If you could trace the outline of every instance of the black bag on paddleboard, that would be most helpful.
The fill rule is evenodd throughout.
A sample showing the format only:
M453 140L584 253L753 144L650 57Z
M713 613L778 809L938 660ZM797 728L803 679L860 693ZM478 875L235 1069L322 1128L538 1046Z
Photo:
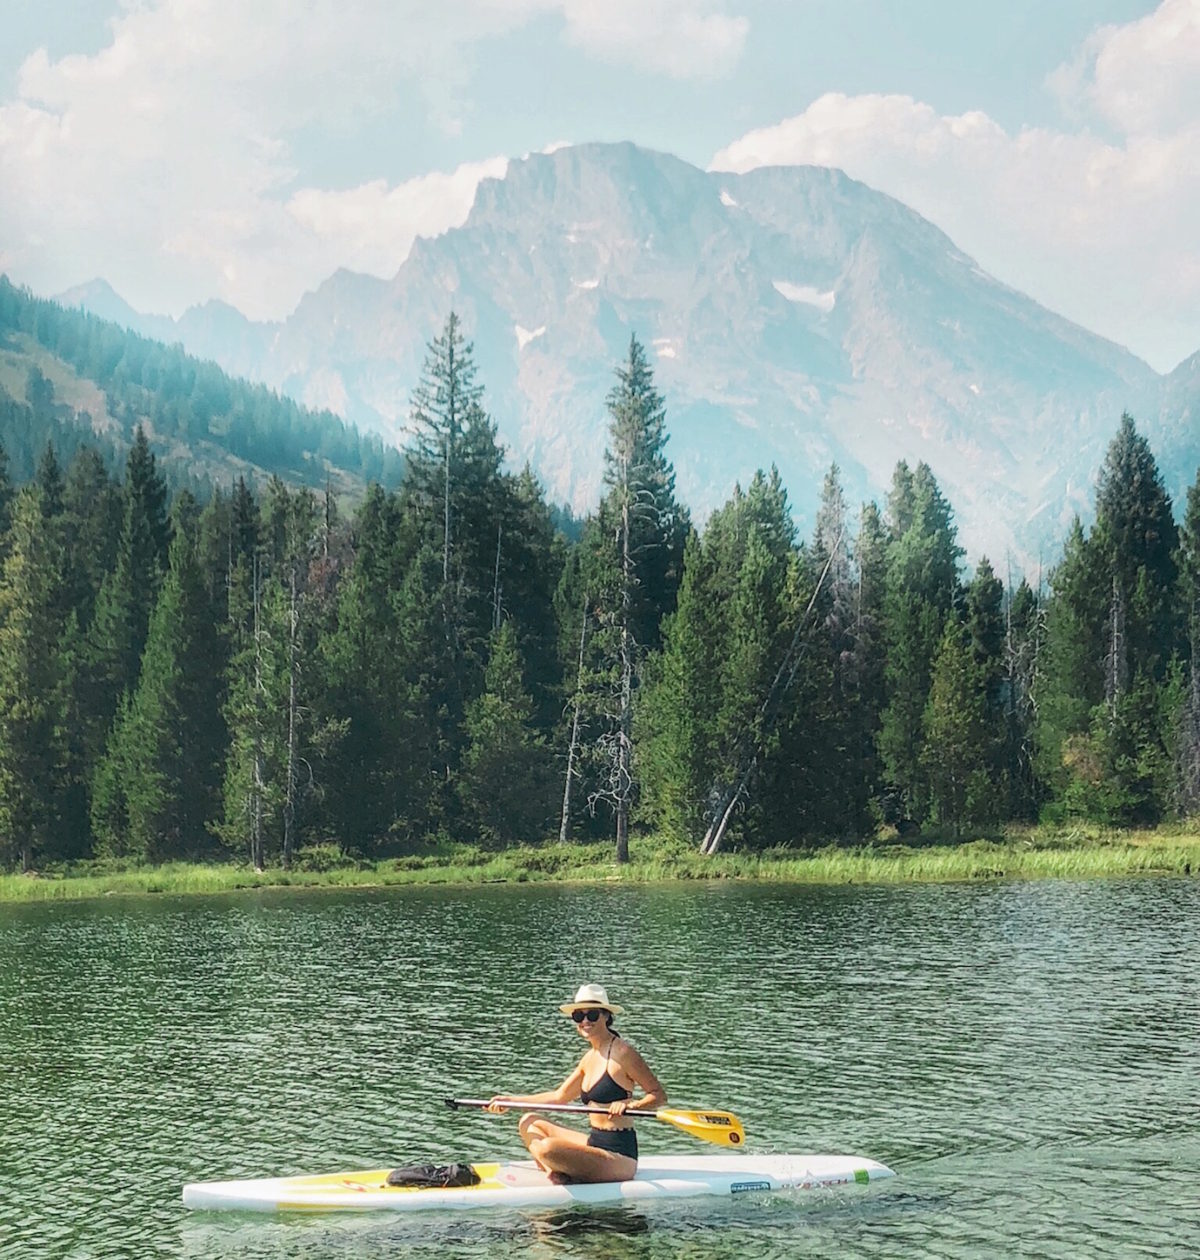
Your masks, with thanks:
M465 1163L447 1164L418 1164L402 1166L391 1171L386 1178L387 1185L405 1187L446 1188L473 1186L479 1184L481 1179L472 1166Z

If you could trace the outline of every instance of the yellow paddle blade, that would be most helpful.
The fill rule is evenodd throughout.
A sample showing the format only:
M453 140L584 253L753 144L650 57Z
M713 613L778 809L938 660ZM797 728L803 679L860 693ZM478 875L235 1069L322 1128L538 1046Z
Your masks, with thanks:
M714 1144L739 1148L745 1142L745 1129L738 1117L726 1111L688 1111L670 1108L660 1108L654 1113L657 1118L697 1138Z

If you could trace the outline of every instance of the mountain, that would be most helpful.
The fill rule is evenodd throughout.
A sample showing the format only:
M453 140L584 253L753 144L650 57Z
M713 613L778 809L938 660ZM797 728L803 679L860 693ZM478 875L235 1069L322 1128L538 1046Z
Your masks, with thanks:
M1164 478L1168 490L1177 505L1183 504L1188 488L1197 483L1200 466L1200 351L1184 361L1165 378L1157 420L1151 431L1156 450L1170 451L1170 458L1164 463Z
M586 508L598 499L607 422L604 401L633 332L648 346L665 401L679 492L702 515L760 467L778 464L803 527L810 521L824 473L836 461L850 499L885 496L896 460L928 461L953 505L967 551L1029 568L1056 552L1072 514L1088 512L1092 482L1123 411L1129 410L1150 438L1173 484L1195 476L1195 445L1179 409L1200 395L1200 366L1162 378L1138 357L1051 312L987 274L936 228L904 205L834 170L812 167L763 168L742 175L703 171L678 159L625 144L570 147L512 162L504 178L482 182L466 224L433 240L419 240L391 281L341 271L305 298L281 325L253 325L228 315L187 313L173 328L184 345L314 406L400 441L426 345L454 307L473 338L489 407L515 463L530 459L552 496Z
M218 362L229 375L261 380L265 360L279 325L252 322L233 306L216 300L188 308L178 320L170 316L137 312L106 281L98 278L55 295L54 301L67 308L78 308L143 336L169 345L180 344L195 358Z
M168 346L95 315L37 298L0 277L0 441L16 482L28 480L49 442L64 464L83 445L92 446L114 468L122 463L136 427L142 426L171 484L205 493L213 485L227 487L238 475L263 485L274 474L288 481L358 498L369 481L398 485L404 463L395 448L374 435L364 435L333 414L309 411L259 384L231 379L215 364L190 356L177 344ZM87 295L114 315L128 319L130 311L107 285L87 285Z

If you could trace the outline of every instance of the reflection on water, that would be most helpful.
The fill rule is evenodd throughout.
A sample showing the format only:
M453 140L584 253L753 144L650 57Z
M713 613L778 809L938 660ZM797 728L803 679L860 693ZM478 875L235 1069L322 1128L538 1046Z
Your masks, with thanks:
M552 1257L1030 1256L1078 1258L1183 1255L1200 1231L1200 1110L1194 1102L1200 1071L1200 880L1161 880L909 888L511 888L296 894L0 908L0 1255L19 1257L501 1257L521 1248ZM720 1200L676 1200L594 1210L285 1218L187 1214L178 1201L183 1181L523 1155L512 1118L445 1111L442 1097L544 1088L563 1078L579 1053L578 1038L554 1008L584 980L601 980L630 1012L619 1022L681 1105L723 1106L745 1119L752 1152L856 1152L885 1160L901 1175L874 1187ZM647 1154L705 1150L668 1126L644 1124L641 1143Z
M571 1209L544 1213L530 1213L528 1220L532 1238L552 1248L557 1246L573 1255L597 1255L610 1256L635 1253L625 1251L616 1240L650 1232L650 1221L643 1212L631 1209L603 1207L598 1209Z

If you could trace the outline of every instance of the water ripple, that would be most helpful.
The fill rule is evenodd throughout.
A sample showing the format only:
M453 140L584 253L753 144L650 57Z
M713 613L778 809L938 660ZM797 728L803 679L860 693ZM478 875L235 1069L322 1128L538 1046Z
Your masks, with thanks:
M1166 879L899 889L756 888L736 886L297 893L0 908L0 1080L6 1100L0 1134L0 1255L18 1257L491 1257L522 1249L543 1257L1029 1256L1066 1257L1185 1256L1200 1233L1200 1109L1194 1104L1200 1059L1200 881ZM744 1116L754 1151L858 1151L890 1162L902 1176L873 1188L584 1212L291 1219L187 1214L177 1198L184 1180L291 1173L413 1159L458 1159L519 1152L511 1122L443 1110L442 1096L545 1087L569 1071L580 1045L553 1007L583 979L601 979L630 1010L620 1023L683 1104L724 1106ZM685 1139L664 1125L642 1126L646 1153L678 1150Z

